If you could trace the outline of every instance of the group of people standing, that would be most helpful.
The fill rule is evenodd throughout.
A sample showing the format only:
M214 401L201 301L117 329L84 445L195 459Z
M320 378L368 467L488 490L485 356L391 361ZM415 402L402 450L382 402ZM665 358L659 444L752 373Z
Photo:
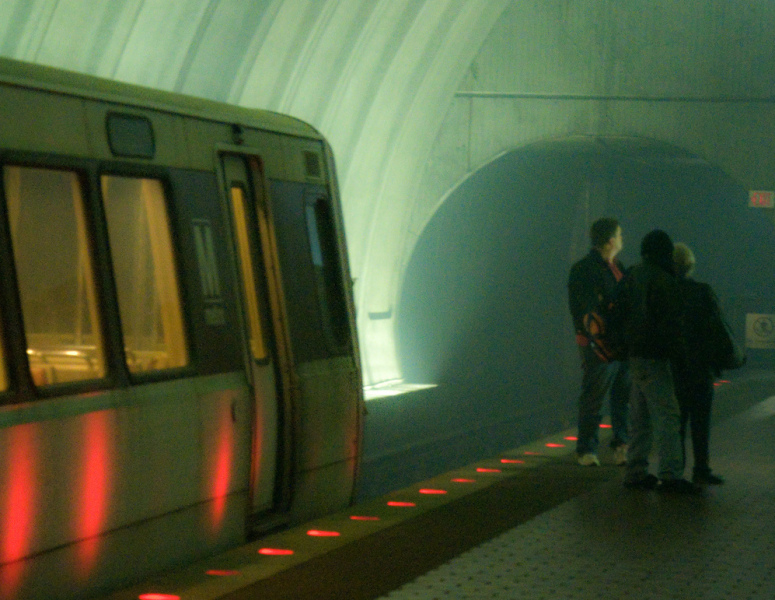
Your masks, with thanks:
M579 399L577 451L579 465L599 467L598 434L604 397L608 394L610 401L613 459L616 464L625 466L624 486L628 488L683 493L700 493L702 485L720 485L724 480L710 470L708 448L714 379L720 374L707 349L714 342L707 337L712 319L721 319L716 297L709 285L691 279L696 262L692 251L684 244L674 244L668 234L658 229L646 234L641 243L641 262L626 271L617 257L623 246L622 230L616 218L602 218L593 223L590 233L592 247L587 256L572 266L568 282L569 304L583 365L582 390ZM685 456L684 438L690 426L694 459L692 481L684 478ZM649 473L649 456L655 442L659 461L656 475ZM611 335L615 326L618 336Z

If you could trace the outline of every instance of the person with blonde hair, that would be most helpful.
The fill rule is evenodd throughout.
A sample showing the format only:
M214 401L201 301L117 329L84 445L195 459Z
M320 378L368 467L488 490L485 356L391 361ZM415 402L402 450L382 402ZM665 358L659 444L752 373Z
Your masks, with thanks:
M675 243L673 257L680 295L683 303L683 333L687 350L685 360L674 363L675 386L681 414L681 437L685 455L685 441L687 426L691 426L691 438L694 457L693 474L693 483L716 485L723 484L723 478L713 473L709 465L709 441L711 412L714 390L714 380L720 374L712 364L711 354L715 340L711 339L712 324L721 318L717 298L709 284L695 281L692 277L696 264L694 253L685 243Z

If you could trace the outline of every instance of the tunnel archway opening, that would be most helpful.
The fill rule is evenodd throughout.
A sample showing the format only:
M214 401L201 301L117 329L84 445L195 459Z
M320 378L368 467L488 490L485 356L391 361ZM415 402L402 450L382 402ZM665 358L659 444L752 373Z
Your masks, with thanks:
M601 216L615 216L622 224L626 245L621 256L627 266L638 262L640 239L657 226L694 249L698 262L696 278L711 283L741 343L744 339L747 313L775 313L775 282L770 274L775 255L775 230L762 213L748 207L748 191L721 170L689 152L658 142L632 138L585 137L543 142L508 152L475 172L447 196L421 234L406 270L398 304L396 328L397 352L405 382L437 382L459 420L524 419L539 412L568 424L573 423L581 371L567 306L566 280L569 267L589 250L587 231L592 221ZM773 368L775 350L753 350L749 352L750 366Z

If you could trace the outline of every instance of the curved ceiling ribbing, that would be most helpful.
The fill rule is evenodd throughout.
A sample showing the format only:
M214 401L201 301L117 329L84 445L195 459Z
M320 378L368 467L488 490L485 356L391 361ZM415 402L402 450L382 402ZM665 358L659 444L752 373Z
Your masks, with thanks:
M483 41L509 0L178 0L6 0L0 4L0 55L246 106L271 109L300 117L318 128L331 141L338 165L353 276L359 281L356 289L367 383L398 376L392 344L391 319L382 324L368 319L369 312L390 314L415 193L425 162L456 88Z

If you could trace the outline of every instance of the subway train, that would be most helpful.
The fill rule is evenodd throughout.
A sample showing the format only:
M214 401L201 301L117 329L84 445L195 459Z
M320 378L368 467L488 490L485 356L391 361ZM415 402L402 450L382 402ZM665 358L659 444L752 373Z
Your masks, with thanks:
M85 599L236 545L262 533L343 508L353 501L362 437L363 394L350 279L333 156L324 137L307 124L285 115L237 107L5 59L0 60L0 168L2 175L0 223L0 599Z

